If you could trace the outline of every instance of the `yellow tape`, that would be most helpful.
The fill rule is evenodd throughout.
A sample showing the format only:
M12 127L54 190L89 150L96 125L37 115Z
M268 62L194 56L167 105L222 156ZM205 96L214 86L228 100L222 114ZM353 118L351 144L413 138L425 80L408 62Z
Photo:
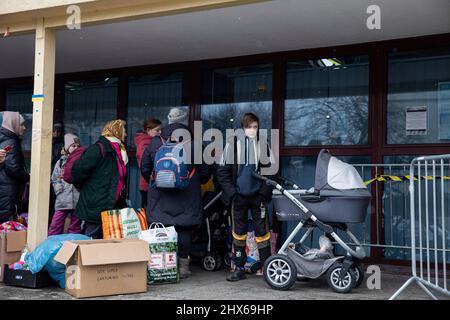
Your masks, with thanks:
M368 185L376 181L378 182L395 181L393 182L403 181L407 181L411 180L409 175L400 176L388 175L378 175L371 179L364 182L365 185ZM450 180L450 176L435 176L436 180L440 180L441 179L446 180ZM421 181L422 180L433 180L433 176L420 176ZM417 181L419 177L418 176L414 176L414 181Z

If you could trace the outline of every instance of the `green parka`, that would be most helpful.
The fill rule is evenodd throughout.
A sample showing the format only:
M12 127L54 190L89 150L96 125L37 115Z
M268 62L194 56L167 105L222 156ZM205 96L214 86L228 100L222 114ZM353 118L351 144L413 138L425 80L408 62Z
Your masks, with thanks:
M102 136L96 143L87 148L79 160L74 163L72 170L73 185L80 190L80 197L74 214L81 219L91 223L96 223L101 224L101 211L110 210L125 207L125 199L120 200L116 204L116 193L119 180L119 173L117 161L117 154L107 139ZM103 153L101 148L99 144L103 144Z

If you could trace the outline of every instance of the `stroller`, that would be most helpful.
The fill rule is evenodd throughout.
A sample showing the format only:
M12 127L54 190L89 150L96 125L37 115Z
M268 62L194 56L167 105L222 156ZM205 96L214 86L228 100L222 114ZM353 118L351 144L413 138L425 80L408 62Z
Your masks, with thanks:
M277 188L273 192L273 205L279 221L298 221L298 224L286 240L276 255L271 256L264 264L264 279L273 289L288 290L299 278L316 279L325 274L329 286L338 293L348 293L363 282L364 274L361 261L365 256L365 252L357 238L347 227L347 223L364 223L371 195L358 173L354 167L335 158L326 150L321 150L317 161L314 188L303 190L294 183L281 177L282 183L290 186L294 190L287 190L280 184L256 173L254 176ZM336 241L347 253L346 255L326 258L309 259L304 255L304 251L298 249L311 234L315 228L317 228ZM356 245L354 250L335 233L337 229L343 230ZM308 228L295 248L290 247L290 243L303 227Z
M217 193L213 192L206 192L203 197L202 201L203 205L203 222L196 231L192 241L192 248L190 254L193 259L200 259L204 270L209 271L215 271L221 269L223 265L230 266L231 262L230 254L231 250L230 227L231 222L227 208L220 199L222 192Z

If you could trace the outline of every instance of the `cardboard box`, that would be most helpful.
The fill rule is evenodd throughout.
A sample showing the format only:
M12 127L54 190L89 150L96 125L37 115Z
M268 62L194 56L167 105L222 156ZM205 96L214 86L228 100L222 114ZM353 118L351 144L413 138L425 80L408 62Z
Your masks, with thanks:
M0 234L0 282L3 282L4 272L4 265L16 262L20 259L23 248L25 246L27 234L26 231L15 231L4 234Z
M50 277L47 271L43 270L35 274L28 270L9 270L7 263L4 267L4 281L5 285L12 286L17 286L19 287L36 289L51 286L55 286L56 284Z
M77 298L103 296L120 294L139 293L147 291L147 265L150 258L148 245L145 241L134 239L119 239L115 240L99 240L71 241L65 242L55 257L56 261L66 265L66 292Z

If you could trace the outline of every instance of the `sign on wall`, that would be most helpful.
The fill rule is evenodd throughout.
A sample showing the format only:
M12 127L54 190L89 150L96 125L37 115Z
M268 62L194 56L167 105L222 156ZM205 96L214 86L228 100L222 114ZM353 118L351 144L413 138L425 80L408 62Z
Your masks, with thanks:
M427 135L427 106L412 106L410 107L406 107L406 135Z

